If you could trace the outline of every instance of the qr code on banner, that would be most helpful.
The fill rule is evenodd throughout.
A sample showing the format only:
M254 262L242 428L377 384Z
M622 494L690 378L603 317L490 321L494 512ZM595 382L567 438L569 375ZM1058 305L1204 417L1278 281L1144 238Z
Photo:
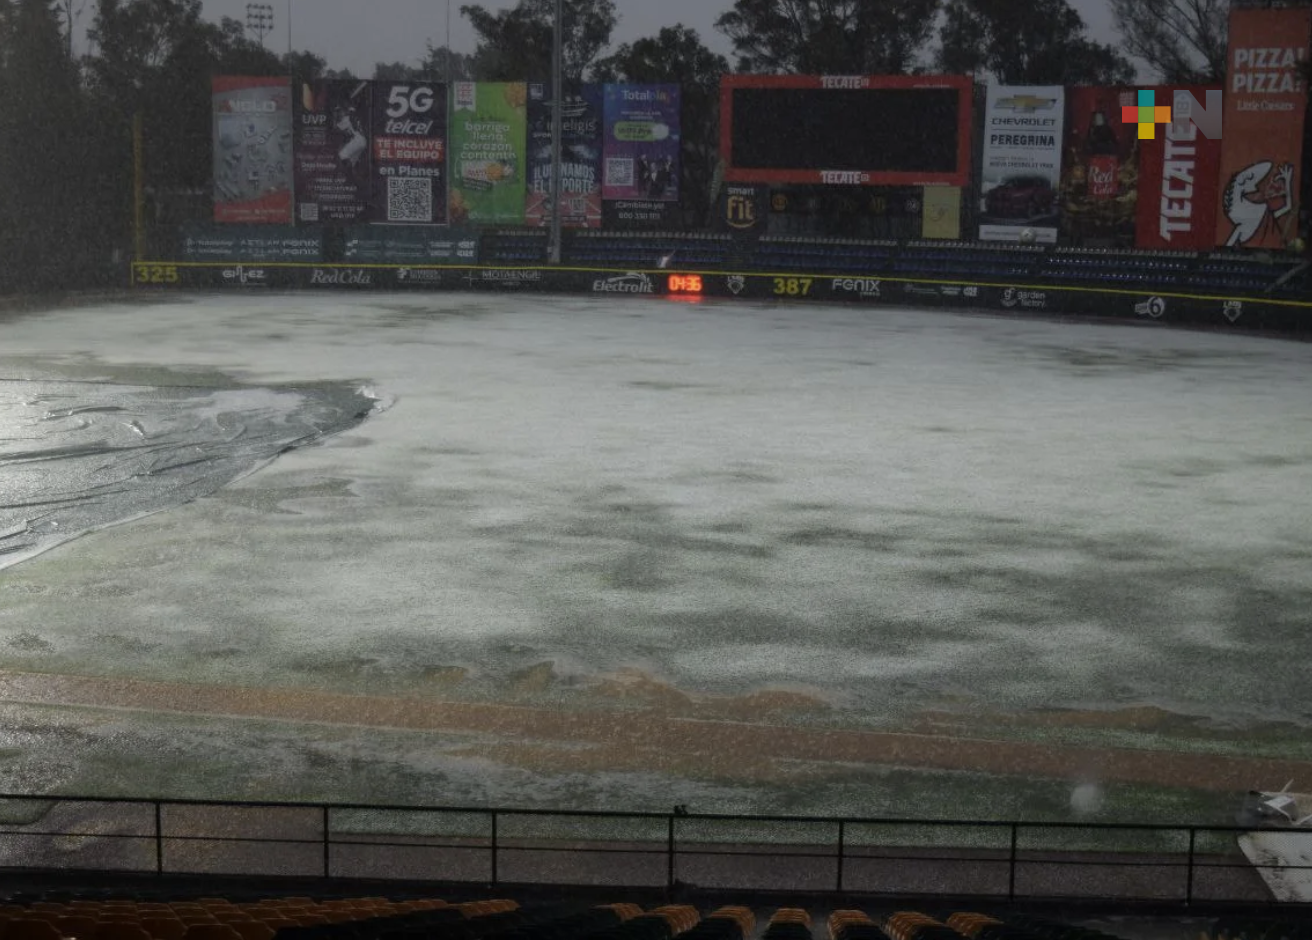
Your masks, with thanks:
M634 160L629 157L609 157L605 159L604 181L607 186L624 187L634 186Z
M428 178L409 178L389 177L387 191L387 219L391 222L432 222L432 180Z
M319 222L319 207L318 203L313 202L299 203L299 217L301 222Z

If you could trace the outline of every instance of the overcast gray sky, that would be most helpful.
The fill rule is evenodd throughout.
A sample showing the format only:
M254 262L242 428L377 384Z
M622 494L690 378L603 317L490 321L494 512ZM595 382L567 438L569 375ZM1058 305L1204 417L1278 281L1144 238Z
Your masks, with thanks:
M354 0L259 0L273 7L274 29L265 38L266 46L279 52L286 51L288 39L287 22L290 8L292 43L297 50L308 49L326 57L330 68L348 68L356 75L369 78L377 61L419 61L428 41L438 46L445 45L447 0L373 0L364 4ZM616 0L619 22L612 39L616 44L655 34L662 27L680 22L697 30L706 46L727 56L732 52L728 41L712 27L716 18L733 4L730 0ZM1108 0L1070 0L1087 22L1091 37L1103 42L1116 42ZM450 0L450 33L452 49L463 52L472 51L476 37L457 9L465 0ZM204 0L204 16L217 22L223 15L245 21L247 0ZM484 0L484 5L494 10L514 5L515 0Z

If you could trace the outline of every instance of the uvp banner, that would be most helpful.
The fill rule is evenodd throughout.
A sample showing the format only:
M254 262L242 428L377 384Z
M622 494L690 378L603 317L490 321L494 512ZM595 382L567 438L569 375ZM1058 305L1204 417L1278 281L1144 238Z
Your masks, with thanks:
M307 223L360 221L366 218L371 187L371 156L369 144L371 121L371 82L325 80L300 84L295 102L295 173L297 221Z

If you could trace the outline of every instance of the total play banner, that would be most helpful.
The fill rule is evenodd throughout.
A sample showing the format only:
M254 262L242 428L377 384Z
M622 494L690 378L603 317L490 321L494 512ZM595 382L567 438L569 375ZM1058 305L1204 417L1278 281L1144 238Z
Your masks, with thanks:
M1058 195L1061 173L1064 115L1064 89L1060 86L989 86L987 91L983 150L979 236L981 240L1018 241L1027 229L1038 243L1055 244L1058 230Z
M677 202L679 197L680 151L680 87L672 84L651 85L607 84L604 88L604 120L602 197L607 200L644 200Z
M292 114L290 78L215 76L212 80L214 215L216 223L290 223L292 204Z
M487 83L457 82L452 85L450 123L451 167L449 216L452 223L521 224L524 218L526 168L526 83Z
M1119 120L1123 107L1136 104L1135 90L1115 88L1076 87L1068 91L1066 113L1066 135L1060 199L1060 232L1070 244L1094 247L1133 247L1136 234L1138 179L1138 129Z
M567 91L563 103L561 153L560 214L562 226L571 228L600 227L602 211L601 201L602 85L586 84ZM552 168L552 120L553 106L549 84L531 82L528 86L527 121L528 178L525 220L529 226L549 226L551 219L549 209Z
M1263 9L1235 9L1230 16L1216 243L1227 247L1284 248L1298 235L1298 202L1306 93L1299 69L1307 59L1312 12L1309 8Z
M446 120L447 90L445 84L393 82L373 82L372 122L372 204L371 221L394 224L438 224L446 222Z
M367 218L371 193L371 154L369 144L372 99L369 82L350 80L322 80L299 84L294 107L295 174L297 222L358 222Z
M1215 243L1217 196L1220 168L1222 140L1209 138L1189 116L1213 109L1220 119L1222 93L1220 87L1188 86L1163 86L1144 90L1152 92L1154 105L1166 105L1172 108L1172 123L1153 126L1150 137L1139 137L1139 195L1137 207L1136 247L1147 249L1205 250Z

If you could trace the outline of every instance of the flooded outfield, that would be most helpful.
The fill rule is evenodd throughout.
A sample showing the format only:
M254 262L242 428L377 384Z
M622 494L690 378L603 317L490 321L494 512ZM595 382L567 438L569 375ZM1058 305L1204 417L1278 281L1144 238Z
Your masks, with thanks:
M6 790L249 798L284 797L664 809L677 800L708 811L918 812L927 781L969 815L1065 811L1073 785L1103 777L1093 747L1155 748L1308 761L1312 697L1301 678L1312 618L1312 347L1256 338L848 308L550 298L299 294L165 297L165 302L34 312L0 324L5 539L110 525L0 571L0 671L94 678L102 683L0 678L0 784ZM914 732L1085 748L1067 774L1022 782L951 771L896 751L771 753L759 743L699 750L697 725L638 734L636 720L652 717L823 730ZM358 715L274 708L256 717L234 703L297 699L297 689L369 696ZM1197 806L1141 779L1106 795L1111 807ZM578 723L588 734L504 720L507 704ZM398 696L438 716L417 726L394 716ZM194 684L221 690L233 704L186 692ZM34 508L52 486L69 502Z

